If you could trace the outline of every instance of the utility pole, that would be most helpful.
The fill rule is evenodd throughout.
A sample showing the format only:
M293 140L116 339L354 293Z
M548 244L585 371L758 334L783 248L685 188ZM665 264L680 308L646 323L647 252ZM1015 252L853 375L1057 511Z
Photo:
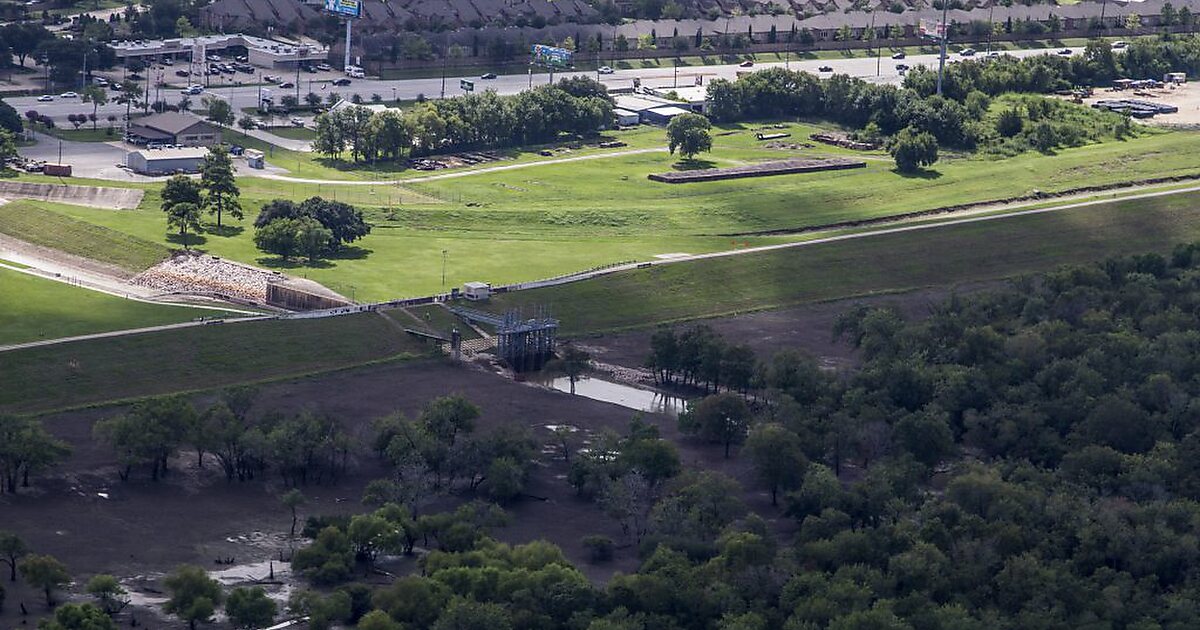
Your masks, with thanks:
M949 0L942 0L942 17L940 37L941 42L937 81L937 93L940 97L943 93L943 77L947 51L948 30L947 27L947 15Z
M877 60L877 76L881 76L881 55L880 46L876 43L877 35L875 31L875 13L872 9L871 13L870 36L872 45L874 46Z
M443 292L445 291L446 277L446 264L447 250L443 249L442 252L442 288Z
M994 28L993 15L994 7L994 3L990 3L989 6L988 34L987 49L986 54L990 57Z

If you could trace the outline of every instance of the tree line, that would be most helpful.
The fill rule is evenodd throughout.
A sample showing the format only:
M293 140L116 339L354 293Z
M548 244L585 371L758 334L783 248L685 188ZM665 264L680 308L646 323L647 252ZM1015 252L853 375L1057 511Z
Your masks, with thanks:
M572 77L551 85L544 85L510 96L498 96L493 91L420 103L407 111L390 110L374 113L364 107L348 106L317 116L314 152L336 159L349 151L351 161L397 160L405 156L416 156L470 149L499 148L551 142L564 134L589 136L612 123L612 102L603 86L590 78Z

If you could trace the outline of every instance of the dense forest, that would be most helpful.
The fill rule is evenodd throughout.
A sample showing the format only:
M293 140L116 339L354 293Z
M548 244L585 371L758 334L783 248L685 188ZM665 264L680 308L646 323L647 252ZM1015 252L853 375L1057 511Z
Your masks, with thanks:
M1200 388L1200 245L1180 246L1168 257L1149 253L1020 279L1004 290L945 301L928 318L908 322L889 309L861 308L845 314L835 333L860 350L862 364L850 373L832 373L790 350L758 365L748 396L726 391L702 399L680 418L681 429L713 442L746 443L731 456L749 457L765 488L779 493L779 513L795 523L785 536L740 504L736 482L717 473L681 469L655 431L640 420L572 467L571 482L629 524L643 561L639 570L595 588L552 546L542 543L513 547L492 541L486 534L503 516L482 504L469 504L455 513L411 519L402 508L383 506L375 517L396 519L407 537L427 540L435 550L421 560L422 571L370 596L371 628L448 628L715 629L1188 628L1200 614L1197 569L1200 565L1200 409L1194 399ZM717 380L686 357L721 354L704 347L724 343L711 334L692 330L674 338L700 350L672 353L667 333L658 335L652 365L690 381ZM316 532L319 545L352 557L354 522ZM596 562L612 553L606 541L588 537Z

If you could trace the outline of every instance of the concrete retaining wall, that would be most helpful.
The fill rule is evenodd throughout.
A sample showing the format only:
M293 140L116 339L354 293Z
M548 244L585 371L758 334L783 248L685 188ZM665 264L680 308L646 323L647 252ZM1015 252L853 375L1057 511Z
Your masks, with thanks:
M11 199L31 199L110 209L133 209L139 206L145 191L137 189L111 188L12 181L0 181L0 198Z

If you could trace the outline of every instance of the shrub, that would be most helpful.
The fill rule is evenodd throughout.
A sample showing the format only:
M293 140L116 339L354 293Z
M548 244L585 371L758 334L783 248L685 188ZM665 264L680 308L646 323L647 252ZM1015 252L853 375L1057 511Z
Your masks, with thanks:
M589 550L590 556L590 561L594 563L605 562L612 560L614 553L614 541L609 537L601 535L590 535L582 538L581 542L583 546Z

